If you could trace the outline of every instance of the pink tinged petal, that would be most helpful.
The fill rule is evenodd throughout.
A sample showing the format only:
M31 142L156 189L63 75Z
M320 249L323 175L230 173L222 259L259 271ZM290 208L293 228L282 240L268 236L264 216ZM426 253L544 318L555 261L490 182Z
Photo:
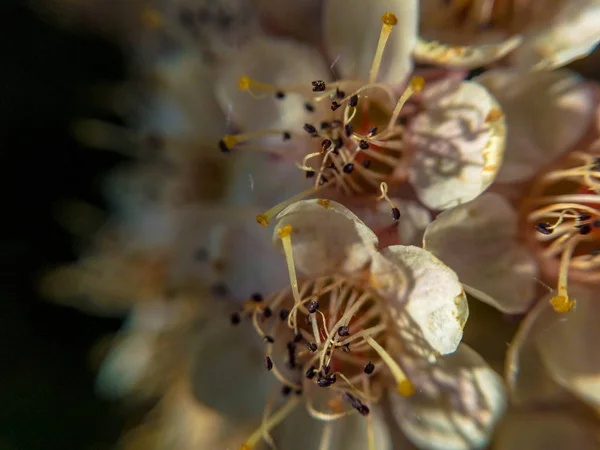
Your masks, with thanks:
M333 273L353 273L365 267L370 261L377 250L378 241L376 235L349 210L340 204L332 201L312 200L305 200L293 204L285 209L278 215L273 237L273 242L277 248L282 249L281 239L278 235L278 231L289 224L292 228L291 239L294 261L298 270L308 276L321 276Z
M412 154L412 158L408 173L409 179L422 203L432 209L447 209L472 200L486 190L493 181L500 167L505 145L506 131L502 109L493 96L480 84L473 82L460 82L449 80L433 85L423 93L423 99L425 110L413 119L406 138Z
M528 68L532 67L536 70L552 70L563 66L577 59L583 58L593 51L600 40L600 32L598 25L600 18L600 3L596 0L589 0L581 2L565 2L565 7L555 19L554 23L550 23L528 38L516 55L518 64L523 67Z
M544 411L524 413L512 413L499 425L495 440L494 450L512 450L520 448L530 450L567 449L590 450L598 449L600 445L599 437L596 428L597 426L584 417L580 417L573 411L566 410L558 412Z
M312 116L305 108L305 98L298 93L288 92L284 99L277 99L274 92L267 92L263 99L255 99L248 92L240 90L238 86L239 79L243 74L255 81L284 87L292 85L297 86L306 85L306 92L311 92L311 80L329 80L330 73L319 52L307 46L291 41L262 38L256 38L236 53L230 55L222 65L216 84L217 98L223 110L234 124L245 130L277 129L295 131L305 134L302 130L305 123L310 121ZM256 95L261 97L263 92L257 90Z
M549 302L549 297L543 297L526 316L509 347L506 357L505 370L505 377L512 404L521 406L534 403L543 404L554 404L568 400L570 396L551 378L546 369L537 345L538 339L541 333L557 320L561 319L563 315L554 312Z
M436 364L429 364L422 360L405 358L404 362L408 375L416 389L415 395L405 398L393 393L389 396L395 419L402 430L413 443L421 449L432 450L466 450L486 447L496 424L506 409L506 401L502 378L488 366L476 352L463 343L455 353L440 358Z
M340 72L341 78L369 80L369 74L378 43L382 25L381 18L384 13L390 12L396 15L398 23L394 26L386 46L379 72L378 81L393 84L401 84L412 70L411 52L416 42L418 21L418 2L414 0L374 0L367 2L360 0L327 0L325 8L324 31L325 44L333 67Z
M555 320L547 326L537 339L537 346L544 362L552 378L563 387L595 407L600 407L600 354L597 349L600 344L600 327L598 327L598 317L600 317L600 304L595 290L591 287L572 286L571 290L577 300L575 309L565 315L555 314Z
M389 299L396 310L406 312L411 323L419 327L417 333L421 334L427 345L440 354L447 354L455 351L462 338L462 331L468 316L468 306L465 294L456 274L428 251L412 246L392 246L383 250L373 261L371 269L374 288L383 296Z
M498 100L505 114L508 133L504 160L496 181L506 183L523 180L532 176L541 168L577 144L587 131L594 117L595 106L593 92L580 76L570 70L561 70L552 72L524 73L509 69L494 69L474 79L486 87Z
M535 298L535 277L537 273L535 261L524 246L517 241L517 215L508 202L500 195L493 193L486 193L471 202L443 212L428 226L423 239L423 247L430 251L456 271L467 292L484 302L506 313L512 314L526 312Z
M497 43L473 45L468 46L450 45L435 41L418 40L413 51L413 55L418 62L460 68L474 68L487 65L502 58L520 46L524 38L520 35L516 35Z

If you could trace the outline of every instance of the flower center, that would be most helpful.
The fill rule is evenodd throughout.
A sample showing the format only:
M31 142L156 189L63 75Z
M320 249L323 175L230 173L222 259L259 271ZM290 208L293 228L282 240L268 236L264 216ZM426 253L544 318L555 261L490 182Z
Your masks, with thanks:
M272 96L283 101L289 92L304 96L307 111L313 115L315 120L304 124L301 131L279 130L269 130L224 136L218 145L224 153L233 149L254 148L246 145L250 141L270 136L280 136L286 142L307 133L315 143L307 152L301 161L292 161L307 178L315 178L313 187L265 213L259 223L266 226L270 217L292 202L308 196L325 187L333 187L347 195L361 194L379 189L382 182L388 180L393 171L399 166L403 151L401 139L404 129L398 122L402 108L413 93L421 92L424 87L423 77L414 77L398 99L389 86L376 82L384 50L389 36L397 22L396 15L386 12L382 17L382 29L367 83L353 80L341 80L330 83L320 80L312 80L312 90L305 86L277 86L260 82L243 75L238 79L238 87L257 100ZM276 151L263 148L258 148L265 151Z
M567 167L545 173L535 181L531 197L524 200L525 207L528 211L527 220L535 229L534 241L542 247L542 259L559 259L557 294L551 300L552 305L557 312L566 312L572 309L576 300L569 297L567 290L567 279L570 272L575 272L582 279L595 282L600 281L600 160L597 150L589 152L575 152L569 155L566 161Z
M372 431L369 403L378 402L390 380L400 395L411 396L415 389L401 368L386 349L397 344L387 307L387 302L369 287L367 278L361 274L355 277L337 276L326 276L298 282L294 269L289 269L291 287L264 298L256 294L244 304L245 314L250 317L256 331L265 342L265 368L273 374L282 385L281 392L287 397L294 393L273 415L266 414L262 424L242 446L242 450L250 450L294 409L302 394L308 412L313 418L327 423L357 413L367 417L371 437ZM289 268L294 265L291 249L291 226L287 225L279 231ZM328 434L324 428L323 437L327 444ZM240 320L237 314L235 324ZM370 438L370 448L374 448Z

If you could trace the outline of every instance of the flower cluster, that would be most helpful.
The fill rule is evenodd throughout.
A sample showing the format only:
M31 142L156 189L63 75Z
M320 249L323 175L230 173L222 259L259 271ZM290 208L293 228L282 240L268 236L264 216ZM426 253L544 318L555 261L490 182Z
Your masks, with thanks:
M68 18L109 31L129 52L137 85L116 88L113 102L131 126L121 127L84 119L74 125L76 136L89 145L126 153L132 161L107 180L111 217L95 233L78 261L50 271L41 282L43 292L54 299L98 314L127 315L126 325L113 342L97 379L102 394L127 400L154 399L156 404L147 421L123 436L124 448L189 449L428 449L521 448L597 448L600 399L599 316L594 298L600 282L600 150L596 120L597 88L564 65L591 52L599 40L600 6L596 0L547 2L408 0L304 0L297 2L234 0L158 0L151 5L134 1L123 5L94 1L70 7ZM70 219L94 216L94 210L73 204Z

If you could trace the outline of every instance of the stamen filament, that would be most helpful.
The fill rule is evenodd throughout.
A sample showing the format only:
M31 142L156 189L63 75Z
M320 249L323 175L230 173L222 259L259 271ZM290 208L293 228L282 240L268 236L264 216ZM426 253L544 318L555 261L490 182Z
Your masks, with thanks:
M573 252L579 241L576 238L569 242L562 254L559 271L558 288L558 294L552 298L550 302L554 310L559 313L564 313L570 311L575 305L575 299L568 297L568 291L567 287L569 263L572 256Z
M253 450L258 441L262 437L263 433L272 429L285 419L293 410L299 402L299 397L293 396L272 416L257 429L241 447L241 450Z
M413 395L415 391L414 387L407 377L405 373L387 352L375 340L367 336L366 340L379 355L383 361L389 368L397 383L397 392L401 395L405 397Z
M376 51L369 74L369 83L373 83L376 81L380 67L383 54L385 47L394 25L397 25L397 17L393 13L387 12L381 18L383 23Z
M286 200L276 205L265 212L256 216L257 223L264 227L268 226L271 218L277 214L291 204L296 202L310 195L315 193L319 190L325 185L316 187L310 188L293 196Z
M415 93L420 93L424 88L425 83L423 78L419 76L412 78L409 84L399 99L395 107L389 122L388 124L388 128L393 127L397 121L402 108L409 98Z

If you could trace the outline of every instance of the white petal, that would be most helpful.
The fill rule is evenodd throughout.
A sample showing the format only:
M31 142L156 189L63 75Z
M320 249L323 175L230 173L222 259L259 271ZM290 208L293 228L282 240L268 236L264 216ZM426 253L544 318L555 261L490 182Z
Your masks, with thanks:
M496 101L483 86L474 82L460 82L448 80L436 84L427 89L424 94L425 111L414 118L410 126L407 140L412 152L412 160L408 172L409 180L415 189L420 200L428 207L434 209L446 209L472 200L484 191L493 181L501 164L506 132L502 110Z
M411 441L421 449L434 450L466 450L485 447L498 420L506 409L506 402L502 378L488 366L478 354L463 343L455 353L440 358L437 364L429 365L415 359L407 369L409 376L417 391L412 397L404 398L394 393L390 394L390 400L396 421Z
M575 411L548 412L544 411L525 413L512 413L499 425L496 436L494 450L513 450L519 448L530 450L565 449L569 448L581 450L590 450L597 449L599 444L597 432L589 421L582 417L578 417Z
M508 202L501 196L494 193L486 193L471 202L443 212L428 226L424 236L423 247L434 254L457 273L461 281L468 287L467 291L479 299L506 313L520 313L527 310L535 298L535 277L537 273L535 261L526 248L517 241L517 215Z
M589 127L594 116L595 106L591 89L578 74L568 70L561 70L552 72L524 73L509 69L494 69L474 79L487 87L499 102L506 116L506 124L508 132L503 164L496 181L501 182L512 182L522 180L532 176L541 168L577 144Z
M225 117L215 97L215 70L200 59L195 51L191 52L178 52L160 61L153 70L153 76L156 81L157 88L150 95L149 104L144 105L143 116L139 118L142 132L150 132L181 139L191 139L211 143L213 147L226 130L226 122Z
M568 394L551 378L546 370L537 346L537 340L540 333L556 320L558 314L553 311L549 303L549 298L542 298L534 308L530 311L522 322L515 336L508 349L505 366L505 376L512 403L516 405L525 405L533 403L544 403L555 404L568 398Z
M468 316L468 307L466 297L456 274L428 251L412 246L391 246L381 252L382 258L374 258L371 270L375 288L396 304L392 306L405 308L406 313L412 322L420 329L420 333L429 346L443 355L455 351L461 340L463 328ZM390 279L390 266L404 274L405 282L398 278Z
M311 80L329 80L330 74L319 52L307 46L290 41L258 38L248 44L235 54L230 56L221 68L216 87L218 101L233 123L245 130L278 129L301 132L305 123L311 121L311 114L306 111L305 106L306 99L298 93L288 92L284 99L276 99L273 92L267 93L264 99L255 99L247 92L239 89L238 81L241 76L245 75L258 82L280 86L282 90L291 85L306 85L306 92L311 92ZM255 93L260 96L261 91Z
M600 32L597 25L600 18L600 3L596 0L586 0L588 1L565 2L565 6L555 19L554 23L550 23L525 41L524 45L517 53L517 60L520 65L537 69L551 70L565 65L572 61L586 56L593 51L600 39Z
M278 232L283 226L292 225L291 239L295 264L298 269L306 275L320 276L332 273L352 273L363 268L371 259L373 254L377 251L378 240L374 233L368 228L351 212L343 206L333 201L307 200L292 204L281 212L277 217L277 222L273 236L273 243L280 249L282 245Z
M600 330L597 320L600 315L600 304L593 288L578 288L573 285L570 289L570 295L574 295L577 300L575 310L565 314L554 314L554 320L546 325L545 329L540 333L537 339L537 345L546 366L553 379L565 388L582 398L593 406L600 407L600 355L597 349L600 344Z
M449 67L466 68L474 68L487 65L502 58L515 49L519 47L523 41L522 36L516 35L498 43L463 46L445 44L437 41L427 41L419 39L413 52L414 57L421 63L435 64Z
M369 80L369 74L376 51L382 25L381 18L384 13L391 12L397 16L398 22L393 28L385 49L379 73L378 80L386 83L401 84L412 70L411 52L416 40L418 20L418 2L414 0L374 0L367 2L360 0L327 0L324 25L325 29L324 36L327 49L332 62L343 78L352 79Z
M267 25L270 30L276 34L286 36L290 36L307 42L316 43L321 42L321 32L323 0L297 0L293 2L283 2L279 0L262 0L258 5L261 10L262 15L266 17Z

